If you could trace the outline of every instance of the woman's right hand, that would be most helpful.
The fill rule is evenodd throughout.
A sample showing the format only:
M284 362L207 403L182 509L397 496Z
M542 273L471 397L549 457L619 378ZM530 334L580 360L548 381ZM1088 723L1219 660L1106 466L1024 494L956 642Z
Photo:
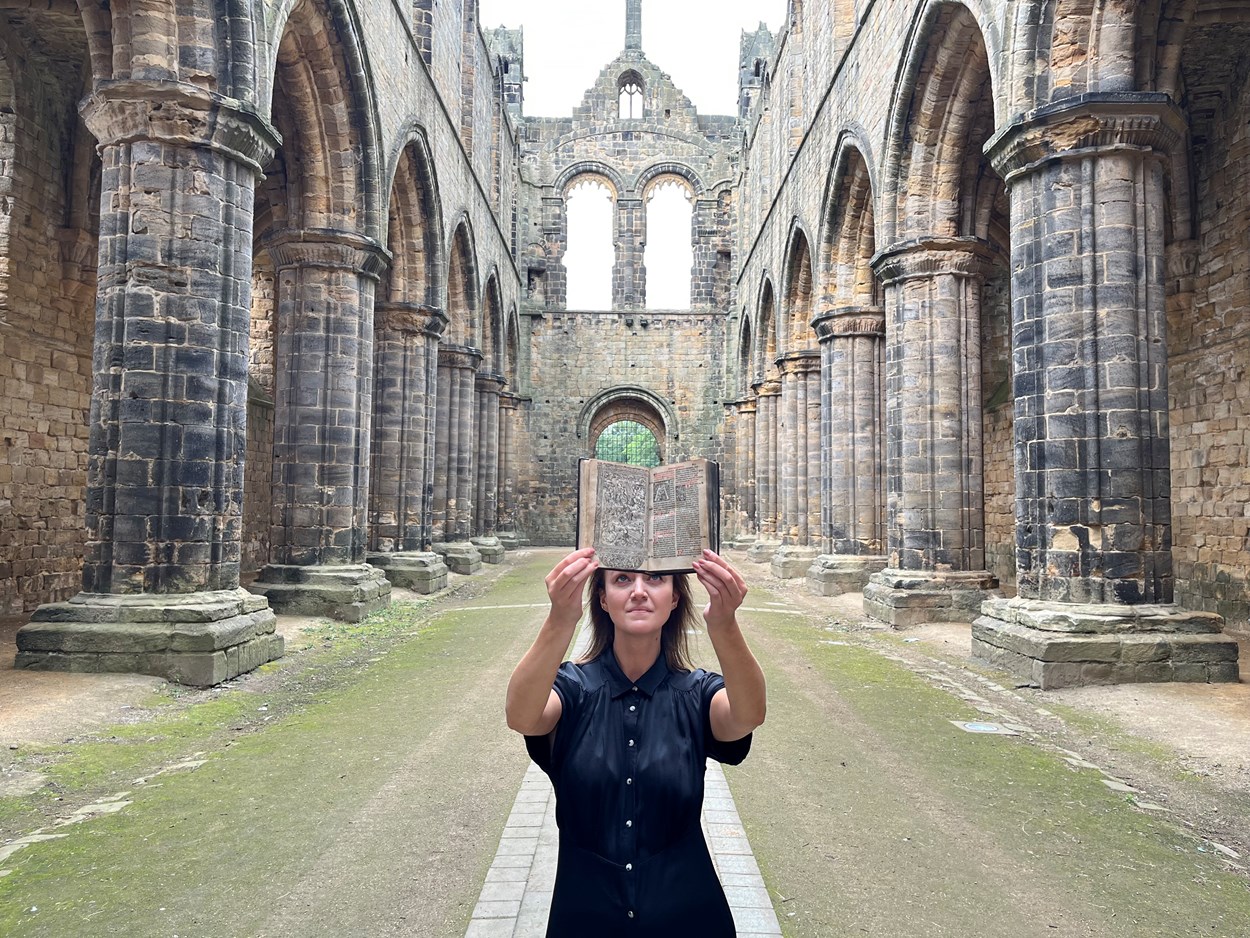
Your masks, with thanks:
M562 559L544 579L551 605L551 622L570 628L574 627L582 614L584 593L586 584L599 566L592 547L587 547L574 551Z

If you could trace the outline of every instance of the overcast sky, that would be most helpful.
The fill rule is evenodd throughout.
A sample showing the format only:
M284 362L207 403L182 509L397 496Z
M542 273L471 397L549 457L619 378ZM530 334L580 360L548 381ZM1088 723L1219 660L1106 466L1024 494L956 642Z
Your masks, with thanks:
M524 26L526 81L524 111L529 116L555 117L568 116L603 68L624 49L625 0L478 0L482 29ZM702 114L736 114L740 33L745 28L754 30L763 20L776 34L786 15L789 0L642 0L643 50L648 59L668 74Z

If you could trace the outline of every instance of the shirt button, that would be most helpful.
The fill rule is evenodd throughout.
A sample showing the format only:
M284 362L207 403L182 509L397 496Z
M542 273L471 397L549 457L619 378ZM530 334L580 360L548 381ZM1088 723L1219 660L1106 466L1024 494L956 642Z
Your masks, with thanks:
M625 866L626 871L632 871L632 863L627 863Z
M626 784L628 785L632 785L632 777L626 779Z
M624 823L626 827L632 827L632 819L626 819L628 820Z
M634 911L630 909L627 913L628 918L632 919L633 917L634 919Z
M636 706L632 705L628 709L632 712L636 710Z
M628 746L632 748L635 744L635 741L631 738L628 742Z

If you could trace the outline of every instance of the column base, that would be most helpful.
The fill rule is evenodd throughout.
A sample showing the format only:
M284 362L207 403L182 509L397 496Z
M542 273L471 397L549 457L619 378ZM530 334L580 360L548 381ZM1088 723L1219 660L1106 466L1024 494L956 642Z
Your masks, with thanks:
M746 550L750 548L750 546L754 544L757 539L755 534L737 534L733 539L729 541L724 545L733 549Z
M282 656L285 640L275 633L275 615L264 597L239 589L181 594L124 595L80 593L67 602L45 604L36 609L29 623L17 632L16 668L48 671L137 673L157 676L178 683L202 687L213 686Z
M871 576L863 591L864 613L899 629L932 622L972 622L978 615L988 593L998 587L997 578L985 571L940 572L932 571L907 571L887 568Z
M770 561L770 567L772 574L780 579L795 579L805 576L817 554L816 549L810 546L788 545L783 544L774 553Z
M770 564L774 555L782 546L781 542L777 540L766 540L758 537L750 545L747 550L748 560L760 564Z
M381 569L392 586L408 589L421 594L430 594L446 587L448 580L448 567L436 553L428 552L401 551L397 552L370 552L365 556L369 565Z
M349 622L358 622L390 604L391 585L383 571L364 563L349 565L267 565L250 588L252 592L266 596L277 613L287 615L323 616Z
M1238 643L1221 633L1223 618L1214 613L1186 611L1174 605L1119 606L1108 604L1071 604L1014 598L989 600L982 604L982 614L972 625L972 653L975 658L1006 670L1044 690L1064 687L1144 682L1236 682L1238 678Z
M808 591L821 596L831 597L851 592L863 592L871 576L884 570L887 561L886 557L877 555L819 555L813 562L806 572Z
M504 562L505 549L499 538L493 535L470 538L470 543L478 550L482 563L497 564Z
M502 545L505 551L513 551L525 546L526 542L515 532L499 532L497 536L500 544Z
M481 555L471 542L467 541L451 542L432 544L432 550L442 557L450 571L462 575L470 575L479 571L482 565Z

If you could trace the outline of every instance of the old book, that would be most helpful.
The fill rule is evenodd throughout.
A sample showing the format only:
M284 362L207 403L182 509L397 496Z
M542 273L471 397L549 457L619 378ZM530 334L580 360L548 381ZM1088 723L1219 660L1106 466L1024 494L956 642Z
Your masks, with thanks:
M719 464L702 458L650 468L586 458L579 461L577 546L593 546L602 568L664 573L689 572L704 548L719 551Z

